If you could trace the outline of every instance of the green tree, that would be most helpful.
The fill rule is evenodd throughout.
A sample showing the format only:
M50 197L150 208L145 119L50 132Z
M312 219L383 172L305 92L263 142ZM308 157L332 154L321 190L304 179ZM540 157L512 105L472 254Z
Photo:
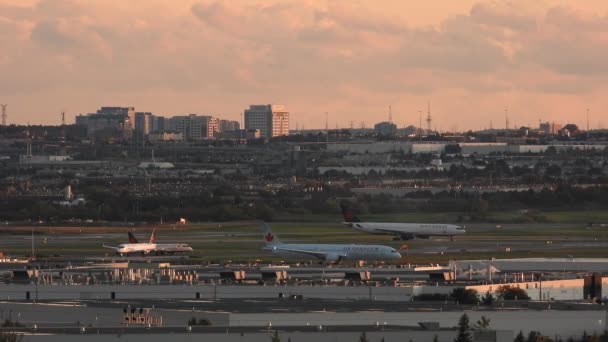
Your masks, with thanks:
M279 336L278 330L275 330L273 335L271 337L271 342L280 342L281 340Z
M526 342L525 339L523 332L520 330L518 334L516 336L514 340L514 342Z
M472 342L472 337L470 333L469 319L468 315L465 313L460 317L458 325L458 332L456 337L453 342Z
M488 318L482 315L480 319L475 323L475 328L480 329L486 329L489 327L491 320Z
M472 289L457 288L452 291L452 293L450 296L461 304L476 304L479 300L478 293L476 290Z
M539 332L535 331L530 331L527 338L526 342L536 342L542 339L542 335Z
M497 297L503 300L530 300L530 298L527 294L525 290L514 286L505 285L499 287L496 291Z
M492 305L494 301L495 300L493 295L488 291L482 298L481 300L484 306L485 305Z
M365 332L362 332L361 336L360 334L359 342L367 342L370 340L368 340Z
M438 335L435 334L433 337L433 342L439 342Z

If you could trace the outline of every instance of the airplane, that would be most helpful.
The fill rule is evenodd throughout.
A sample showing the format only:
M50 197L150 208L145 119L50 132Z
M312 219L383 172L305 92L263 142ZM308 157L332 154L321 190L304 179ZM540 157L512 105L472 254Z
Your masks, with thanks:
M407 240L419 238L422 239L427 239L433 236L449 236L452 240L454 236L465 234L465 228L456 225L450 224L418 223L396 223L374 222L363 222L354 214L346 204L342 203L341 206L343 216L345 221L343 224L356 230L370 234L383 235L396 235L398 239Z
M395 249L389 246L377 245L334 244L287 244L280 242L278 236L272 232L271 228L266 223L262 223L261 228L266 245L263 249L269 251L273 254L289 258L308 258L313 257L328 262L340 262L346 260L372 260L376 261L395 260L401 259L401 254Z
M149 254L162 255L167 254L184 253L193 252L193 248L186 244L168 244L166 243L162 244L156 243L155 229L153 230L149 242L139 242L130 231L128 234L129 238L129 243L123 244L116 246L108 246L103 243L102 247L115 250L116 254L121 256L135 254L147 255Z

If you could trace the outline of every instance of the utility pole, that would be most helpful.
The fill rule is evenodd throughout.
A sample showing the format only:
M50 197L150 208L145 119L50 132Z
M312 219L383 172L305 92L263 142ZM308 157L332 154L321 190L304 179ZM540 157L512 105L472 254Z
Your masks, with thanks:
M427 123L427 134L431 134L430 133L432 130L432 121L430 109L430 100L428 103L428 109L426 121Z
M325 117L326 119L325 124L326 138L326 142L330 141L329 140L329 136L328 121L328 112L325 112Z
M421 141L422 137L422 113L421 115L422 111L420 109L419 112L419 130L418 128L419 132L419 141Z

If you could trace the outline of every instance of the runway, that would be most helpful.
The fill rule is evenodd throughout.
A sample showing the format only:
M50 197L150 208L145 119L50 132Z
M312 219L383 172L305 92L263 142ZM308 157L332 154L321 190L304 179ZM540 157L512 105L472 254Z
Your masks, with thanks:
M405 262L445 262L451 259L468 259L498 257L503 258L510 256L516 257L540 256L565 257L569 255L576 257L608 257L608 231L604 228L590 228L582 224L509 224L498 226L491 224L470 224L466 226L467 233L452 240L438 237L405 241L396 241L390 236L361 234L333 221L323 224L275 223L282 241L294 243L385 244L400 249ZM68 260L74 260L98 257L112 257L112 251L101 247L102 243L113 246L127 242L126 231L133 231L139 241L147 241L153 229L157 230L157 241L164 243L189 243L195 250L190 257L199 261L250 261L258 259L276 260L262 251L263 241L256 224L244 223L240 224L223 224L221 229L216 224L177 227L169 225L157 227L33 227L34 253L39 257L62 257ZM23 256L32 254L32 227L8 227L1 231L0 250L9 256Z

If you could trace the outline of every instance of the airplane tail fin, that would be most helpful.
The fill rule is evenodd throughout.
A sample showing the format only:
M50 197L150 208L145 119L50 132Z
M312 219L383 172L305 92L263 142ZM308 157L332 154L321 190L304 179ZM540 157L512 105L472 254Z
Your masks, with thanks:
M280 244L280 241L278 237L274 234L269 226L264 222L262 222L260 227L263 234L266 245L275 245Z
M137 239L134 236L132 232L128 232L128 239L129 243L139 243Z
M343 202L340 205L342 212L343 217L346 223L347 222L361 222L361 220L355 215L354 214L347 203Z
M150 237L149 243L154 244L156 242L155 229L154 229Z

